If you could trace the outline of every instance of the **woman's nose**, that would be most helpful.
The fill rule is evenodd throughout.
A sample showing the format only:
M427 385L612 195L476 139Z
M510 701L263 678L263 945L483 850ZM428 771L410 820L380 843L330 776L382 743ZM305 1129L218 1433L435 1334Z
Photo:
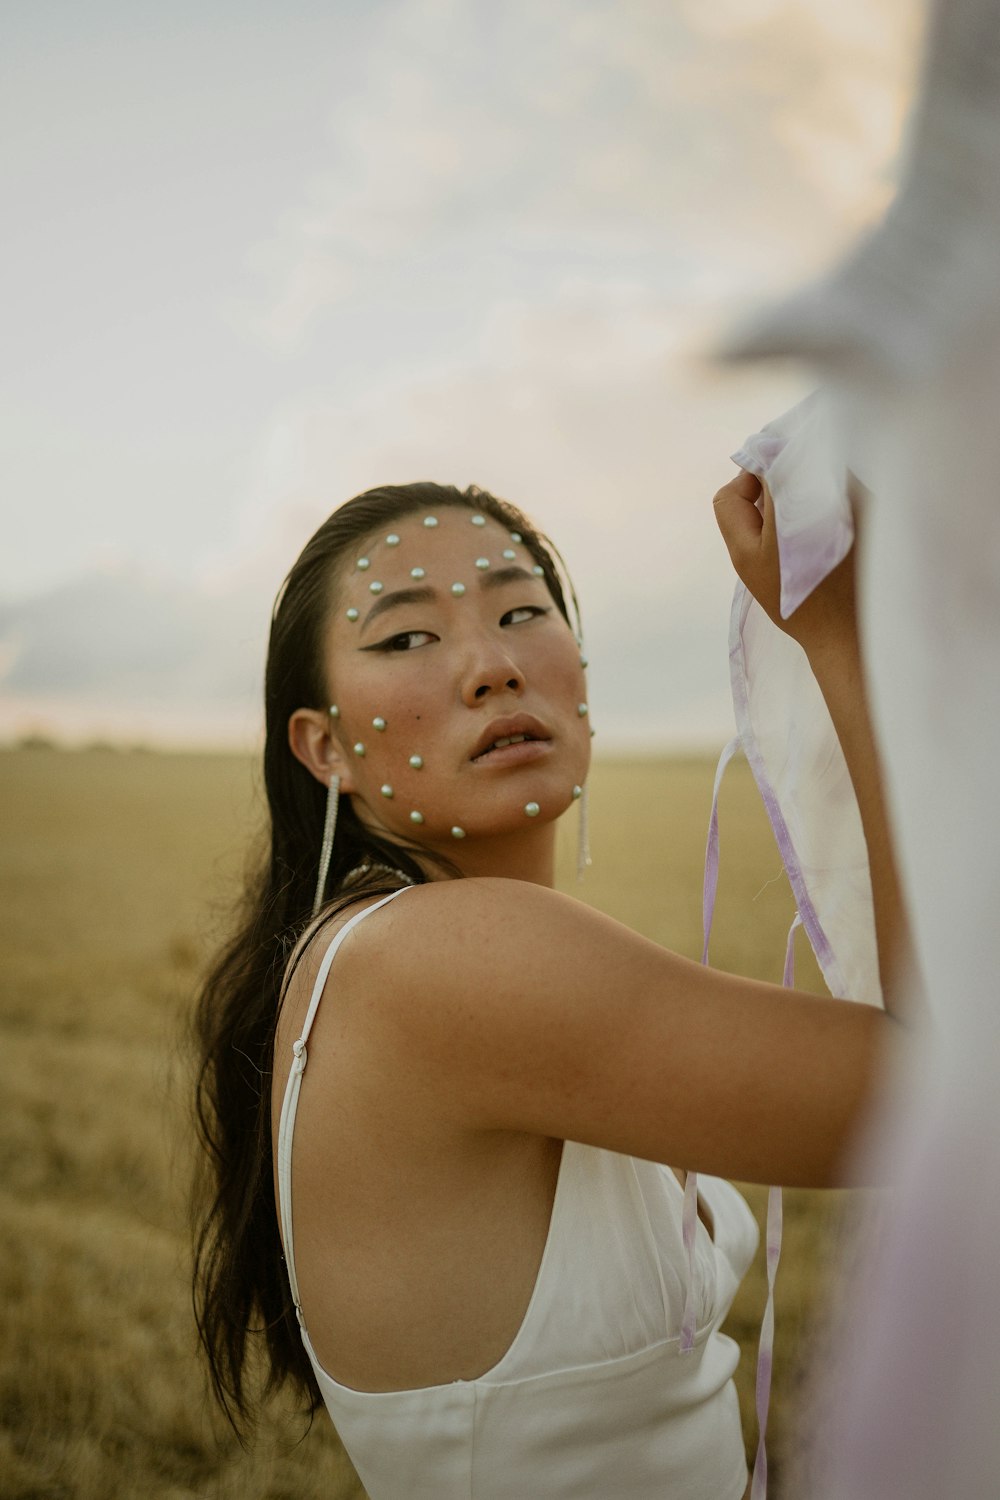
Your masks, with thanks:
M463 689L463 699L468 704L473 705L492 695L509 694L520 697L525 687L524 678L516 664L507 652L494 645L489 648L485 646L469 664Z

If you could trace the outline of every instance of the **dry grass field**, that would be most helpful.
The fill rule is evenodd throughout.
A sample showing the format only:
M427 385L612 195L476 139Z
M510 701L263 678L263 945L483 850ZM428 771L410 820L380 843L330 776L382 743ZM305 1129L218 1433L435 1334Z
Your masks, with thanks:
M190 1078L185 1032L200 965L223 930L261 813L256 772L244 757L34 749L0 752L0 785L5 833L0 853L0 1088L0 1497L4 1500L172 1500L201 1495L246 1500L344 1500L362 1494L324 1415L305 1436L303 1420L280 1410L269 1414L252 1454L245 1455L210 1410L191 1321L185 1196L191 1157ZM699 956L701 871L714 767L699 759L600 763L592 776L592 868L581 895L660 943ZM792 900L747 769L739 763L728 772L722 800L723 872L712 957L719 966L779 982ZM838 1195L786 1193L786 1242L779 1278L772 1452L778 1468L819 1295L841 1231ZM757 1331L764 1292L762 1257L741 1293L728 1327L744 1348L739 1380L748 1445L757 1440L752 1398ZM561 847L564 889L574 890L571 827ZM798 983L823 987L802 941ZM763 1215L766 1191L748 1190L754 1210Z

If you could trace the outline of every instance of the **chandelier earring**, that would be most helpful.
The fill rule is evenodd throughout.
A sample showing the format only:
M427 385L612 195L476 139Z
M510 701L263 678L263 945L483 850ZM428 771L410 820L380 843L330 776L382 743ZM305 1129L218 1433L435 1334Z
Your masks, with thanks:
M340 777L335 773L330 776L328 791L317 882L312 911L312 917L316 916L322 904L325 891L335 836L340 792Z
M578 803L578 830L576 870L578 883L583 881L585 871L592 863L589 845L588 788L584 786L574 786L573 794Z

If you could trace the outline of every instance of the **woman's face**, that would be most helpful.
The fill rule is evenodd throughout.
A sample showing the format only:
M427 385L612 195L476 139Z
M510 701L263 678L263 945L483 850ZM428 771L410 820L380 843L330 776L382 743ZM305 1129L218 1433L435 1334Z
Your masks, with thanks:
M369 537L335 580L336 605L326 633L326 678L336 713L330 724L343 767L342 790L350 793L359 818L398 837L458 853L461 841L543 827L564 811L579 793L590 763L590 728L580 650L526 547L491 516L445 506L438 511L420 511Z

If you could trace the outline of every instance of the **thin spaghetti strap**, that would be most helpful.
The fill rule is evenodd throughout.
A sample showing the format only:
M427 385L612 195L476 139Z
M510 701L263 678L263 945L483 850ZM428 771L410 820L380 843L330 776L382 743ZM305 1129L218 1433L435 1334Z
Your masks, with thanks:
M343 941L359 922L390 902L410 886L405 886L360 911L347 921L331 942L321 962L300 1035L292 1045L293 1058L283 1099L278 1131L277 1152L278 1206L289 1284L300 1325L304 1327L294 1263L291 1192L291 1165L293 1134L302 1076L307 1062L306 1046L333 960Z

